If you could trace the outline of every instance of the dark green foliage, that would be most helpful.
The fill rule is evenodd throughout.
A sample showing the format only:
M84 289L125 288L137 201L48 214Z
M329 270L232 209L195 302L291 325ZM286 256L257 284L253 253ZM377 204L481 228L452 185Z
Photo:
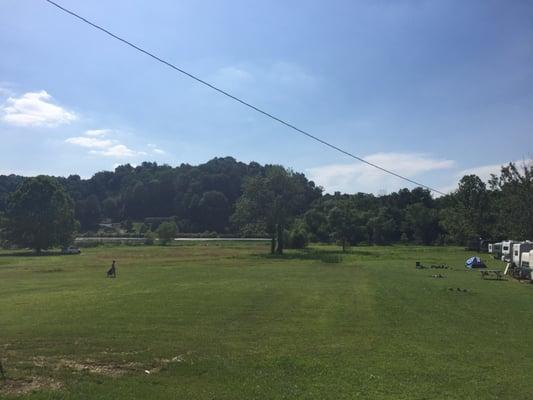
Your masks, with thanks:
M147 231L144 235L144 244L149 245L153 245L155 241L157 234L151 231Z
M305 229L305 225L300 221L294 224L293 228L286 233L286 244L288 248L297 249L302 249L308 246L309 240L308 234Z
M497 222L499 228L506 233L507 237L533 239L533 163L519 167L511 163L502 169L500 177L493 176L490 182L491 186L494 190L495 195L492 200L494 206L492 210L497 216L492 216Z
M33 249L38 252L56 246L66 246L71 242L78 225L74 217L74 205L70 197L54 178L43 176L25 180L9 198L6 216L6 236L9 241L19 246Z
M125 232L131 233L133 230L133 223L131 219L126 219L123 224L123 228L127 231Z
M76 218L80 221L82 232L93 234L104 229L99 223L131 221L146 223L143 233L149 229L155 232L163 221L174 222L186 235L210 232L214 235L240 235L246 237L271 237L271 251L283 253L284 232L293 230L293 220L301 219L309 240L313 242L336 242L342 245L408 243L452 243L465 244L482 238L492 240L507 238L533 239L533 166L516 167L513 163L503 168L500 175L492 177L488 187L478 176L470 175L462 178L456 191L435 200L425 188L403 189L389 195L377 196L366 193L322 195L322 190L303 175L275 165L243 164L230 157L216 158L198 166L185 164L175 167L146 162L139 166L123 165L112 171L102 171L85 181L76 175L57 179L74 201ZM6 212L8 196L27 178L11 175L0 177L0 213ZM0 235L5 236L5 223L0 222Z
M142 235L146 234L149 230L150 232L150 227L145 223L144 223L140 226L139 231L139 233Z
M283 250L285 242L284 232L296 216L302 215L308 208L312 201L320 197L321 189L315 187L314 183L309 181L301 174L295 173L280 166L267 166L264 173L247 179L243 187L243 194L236 204L236 210L231 220L236 226L248 228L252 224L261 223L271 238L271 253L283 254Z
M212 190L205 192L199 202L198 207L200 215L200 220L202 224L207 230L219 232L224 232L227 226L231 210L229 202L225 195L221 192Z
M102 214L100 203L98 197L93 194L83 200L76 201L75 206L75 215L76 219L80 222L80 227L82 231L95 230L98 228L98 224L101 218Z
M177 232L177 227L175 223L167 221L168 222L165 222L161 223L157 230L157 234L160 240L161 244L165 245L169 243L175 236Z
M434 243L438 236L440 231L439 232L438 214L436 209L427 207L422 203L416 203L408 206L406 209L406 222L411 229L414 241L419 244L429 244Z

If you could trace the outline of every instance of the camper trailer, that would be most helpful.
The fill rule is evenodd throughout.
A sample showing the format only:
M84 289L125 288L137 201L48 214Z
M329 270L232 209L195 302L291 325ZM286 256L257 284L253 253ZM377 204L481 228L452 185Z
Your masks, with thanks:
M531 251L522 253L520 259L520 264L513 269L512 272L513 277L522 280L528 280L533 283L533 250L529 250Z
M488 245L488 251L491 255L492 253L493 258L498 259L498 260L501 259L502 253L502 242L498 242L496 243L492 243Z
M507 262L511 262L512 260L512 252L513 244L518 243L515 241L509 240L511 241L505 241L501 242L501 260Z
M528 268L533 269L533 250L528 251L530 252L526 252L522 253L521 258L521 263L519 266L523 268Z
M529 253L533 248L533 242L528 241L524 241L526 242L514 243L512 246L512 263L517 266L521 267L522 265L522 256L526 253L529 257Z

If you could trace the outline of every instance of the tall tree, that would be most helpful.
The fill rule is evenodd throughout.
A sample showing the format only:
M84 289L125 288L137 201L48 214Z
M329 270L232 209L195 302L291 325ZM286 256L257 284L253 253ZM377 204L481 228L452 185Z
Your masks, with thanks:
M271 237L271 253L283 254L284 246L284 231L295 216L302 214L307 210L310 203L321 193L321 189L317 188L300 174L296 174L278 165L267 166L265 174L248 178L243 186L243 194L237 203L235 213L232 218L235 223L241 227L259 223L263 225Z
M333 236L335 240L341 243L342 247L342 251L345 252L346 246L349 241L350 236L353 229L351 218L351 212L346 204L342 204L331 209L328 215L328 222Z
M39 176L25 180L10 197L6 214L7 220L7 236L9 241L17 245L33 249L38 252L59 245L64 246L70 243L77 228L78 224L74 217L74 208L73 201L63 188L53 177Z
M204 193L198 204L202 222L207 230L219 232L223 232L228 223L230 211L228 200L224 194L218 191L209 191Z
M519 167L512 163L502 168L500 178L493 176L490 182L491 186L497 193L496 205L501 211L500 219L508 237L519 239L533 239L533 162L529 162Z
M476 175L466 175L460 180L458 189L452 194L450 206L441 212L441 224L451 237L454 242L465 244L472 239L487 236L487 221L489 209L489 195L486 188L486 184Z
M414 240L418 243L427 245L433 243L438 237L440 232L439 228L437 211L424 205L424 203L416 203L406 207L406 220L412 231Z

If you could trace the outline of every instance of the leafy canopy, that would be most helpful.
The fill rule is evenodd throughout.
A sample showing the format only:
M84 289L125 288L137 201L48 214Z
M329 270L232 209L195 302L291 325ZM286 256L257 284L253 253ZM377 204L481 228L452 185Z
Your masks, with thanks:
M22 247L26 247L36 250L37 252L57 246L65 246L72 242L74 233L79 225L74 218L74 205L72 200L62 187L55 179L47 176L39 176L25 180L9 198L6 215L7 223L7 237L9 241Z

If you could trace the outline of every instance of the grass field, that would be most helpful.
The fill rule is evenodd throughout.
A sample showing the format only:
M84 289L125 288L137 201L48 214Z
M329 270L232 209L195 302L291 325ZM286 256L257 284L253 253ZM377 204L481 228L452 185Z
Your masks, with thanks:
M533 399L533 286L512 281L481 280L478 272L466 271L462 265L470 253L454 247L355 247L346 255L340 255L336 246L319 246L306 251L292 251L282 258L267 256L268 244L213 243L146 247L103 247L87 249L79 256L38 256L0 252L0 354L8 379L0 383L0 397L43 399L510 399ZM417 260L427 263L448 263L453 270L414 269ZM105 272L114 258L118 264L118 279L105 279ZM489 266L502 269L502 263L488 259ZM441 280L430 276L438 273L445 275Z

